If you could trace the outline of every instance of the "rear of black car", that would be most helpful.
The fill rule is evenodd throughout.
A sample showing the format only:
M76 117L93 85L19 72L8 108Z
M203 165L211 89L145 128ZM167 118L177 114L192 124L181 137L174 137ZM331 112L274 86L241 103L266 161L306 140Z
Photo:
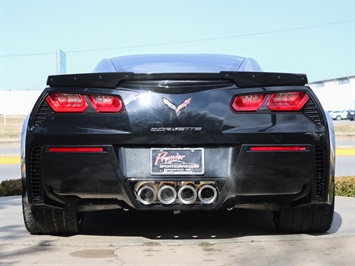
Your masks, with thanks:
M220 210L236 208L254 208L274 211L277 229L286 232L324 232L331 227L334 207L334 134L331 123L311 89L305 85L307 81L304 75L268 73L221 73L214 74L144 74L122 73L52 76L48 80L49 87L44 90L25 124L23 135L22 175L24 188L23 205L26 228L32 233L48 233L65 234L78 232L82 212L112 209L126 209L168 211Z

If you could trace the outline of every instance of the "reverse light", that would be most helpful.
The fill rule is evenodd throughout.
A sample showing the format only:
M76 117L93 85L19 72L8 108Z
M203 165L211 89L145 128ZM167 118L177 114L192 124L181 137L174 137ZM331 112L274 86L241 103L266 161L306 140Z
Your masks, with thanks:
M115 112L117 113L122 111L123 107L123 105L119 97L115 96L101 95L88 95L88 97L91 103L98 113L99 112Z
M232 107L234 111L256 111L261 107L265 100L266 96L266 94L249 94L251 95L246 95L238 96L233 100Z
M83 96L79 94L68 94L62 93L64 94L50 94L46 99L47 102L55 112L73 112L77 113L84 112L88 106Z
M303 108L303 107L306 103L308 101L309 97L305 92L286 92L282 93L276 93L271 95L269 100L267 104L267 107L272 111L298 111Z

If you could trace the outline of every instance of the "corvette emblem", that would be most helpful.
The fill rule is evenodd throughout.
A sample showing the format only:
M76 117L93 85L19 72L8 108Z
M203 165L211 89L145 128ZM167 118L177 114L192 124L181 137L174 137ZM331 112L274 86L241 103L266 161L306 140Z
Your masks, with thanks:
M167 99L165 98L163 98L163 101L165 105L166 105L175 112L177 116L180 114L180 111L187 107L187 106L190 102L191 101L191 97L187 99L182 103L178 106L177 107Z

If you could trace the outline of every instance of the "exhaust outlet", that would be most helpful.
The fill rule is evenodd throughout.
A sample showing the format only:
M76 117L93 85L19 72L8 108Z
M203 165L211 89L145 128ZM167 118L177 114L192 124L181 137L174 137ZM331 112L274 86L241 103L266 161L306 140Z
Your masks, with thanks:
M167 205L172 204L176 199L177 195L176 191L174 187L168 184L165 184L163 183L158 191L158 198L161 203Z
M210 204L214 202L216 200L217 196L217 191L215 187L211 185L207 184L208 185L202 185L198 190L198 197L200 201L204 204Z
M153 204L156 198L156 192L152 185L148 183L137 183L135 189L137 193L137 200L141 203L145 205L148 205Z
M178 197L180 201L184 204L191 204L196 201L197 197L197 193L195 187L189 184L181 187L178 192Z

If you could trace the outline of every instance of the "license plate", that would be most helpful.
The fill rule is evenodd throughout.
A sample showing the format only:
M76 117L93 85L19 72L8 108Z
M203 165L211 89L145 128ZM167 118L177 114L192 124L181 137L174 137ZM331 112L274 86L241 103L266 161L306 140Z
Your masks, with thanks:
M200 175L204 174L204 152L203 148L151 148L150 153L150 173L153 175Z

